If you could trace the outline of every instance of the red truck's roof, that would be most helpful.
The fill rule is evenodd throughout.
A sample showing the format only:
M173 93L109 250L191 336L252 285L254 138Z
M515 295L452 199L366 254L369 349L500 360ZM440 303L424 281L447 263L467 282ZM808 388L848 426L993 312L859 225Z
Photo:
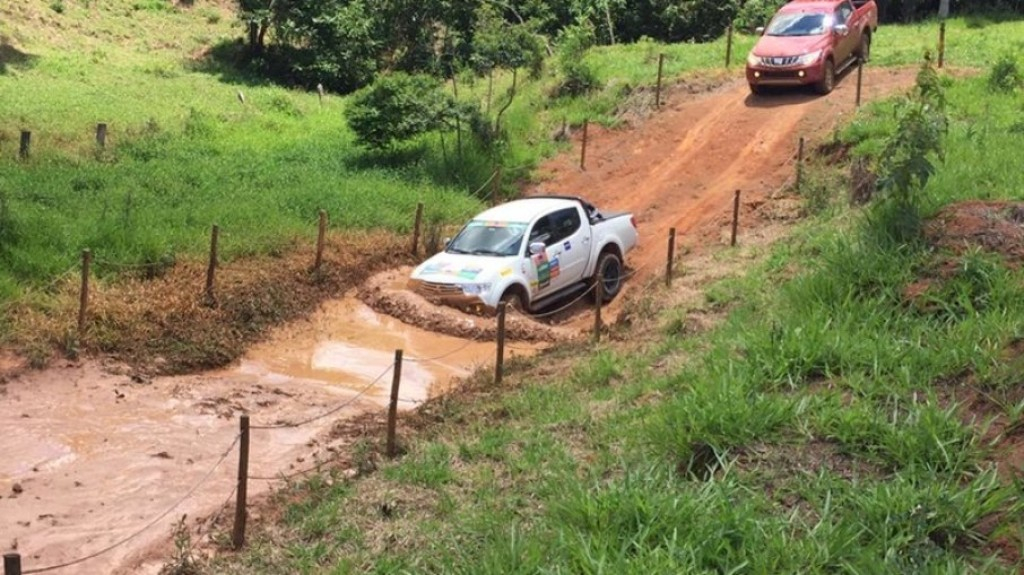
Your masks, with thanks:
M833 10L844 0L792 0L779 9L779 12L799 12L816 11L828 12Z

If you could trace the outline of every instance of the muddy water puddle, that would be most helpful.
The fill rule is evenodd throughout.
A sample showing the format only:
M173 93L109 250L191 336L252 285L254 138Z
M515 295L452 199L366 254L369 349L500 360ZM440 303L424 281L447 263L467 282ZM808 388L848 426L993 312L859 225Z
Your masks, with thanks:
M252 430L249 476L271 478L310 468L324 442L323 435L337 420L384 408L390 396L395 350L403 350L399 407L406 410L450 387L452 380L494 362L495 344L454 338L417 329L372 311L352 296L326 303L315 316L281 329L268 342L255 346L237 365L215 372L179 377L141 378L118 366L89 361L22 374L8 382L0 402L0 550L20 552L24 571L54 566L102 552L100 556L53 571L57 573L155 573L168 555L171 525L184 514L193 531L203 528L201 520L231 501L238 456L236 442L240 414L249 413L253 426L271 427L306 422L302 426ZM253 497L281 482L254 479L248 486Z

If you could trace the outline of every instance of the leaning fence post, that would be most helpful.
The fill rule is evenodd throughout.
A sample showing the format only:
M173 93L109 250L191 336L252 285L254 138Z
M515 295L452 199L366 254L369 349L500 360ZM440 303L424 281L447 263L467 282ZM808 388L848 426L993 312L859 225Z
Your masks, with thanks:
M396 437L397 407L401 375L402 359L403 351L400 349L395 350L392 387L388 415L387 428L386 455L390 458L396 456Z
M212 226L210 250L205 289L205 296L208 304L215 303L214 292L214 280L218 257L218 244L219 228L216 224Z
M601 310L604 294L604 277L603 272L599 272L596 279L595 288L595 304L594 335L594 342L600 342L600 334L602 325Z
M91 256L91 251L85 248L82 252L81 274L80 305L78 319L78 332L80 336L84 333L89 295L89 283Z
M31 136L31 132L26 130L22 130L20 135L19 158L22 159L26 159L30 156Z
M732 51L733 45L733 26L730 24L727 28L727 41L726 52L725 67L728 68L731 66Z
M663 75L664 53L659 54L658 67L656 90L656 97L655 106L660 108L660 99Z
M503 378L504 349L505 347L505 329L507 306L507 302L502 301L498 303L497 314L496 351L495 380L495 385L501 385Z
M418 255L418 247L420 238L424 204L421 202L417 204L417 208L415 214L414 226L411 249L411 253L414 257Z
M249 446L250 437L249 430L249 415L245 414L240 417L240 437L239 462L237 478L236 500L234 524L232 539L234 550L240 550L244 543L246 524L246 510Z
M99 148L105 148L105 144L107 133L107 123L98 123L96 127L96 142Z
M4 554L4 575L22 575L21 561L20 554L15 552L13 552Z
M733 213L731 235L731 246L735 247L737 239L738 223L741 191L736 189L733 206Z
M799 139L796 172L796 190L800 192L802 180L803 163L805 139L802 135Z
M583 125L582 139L582 143L580 161L580 169L585 171L585 166L586 152L588 136L588 127L589 121L585 118Z
M327 218L326 210L319 210L318 235L316 247L316 253L314 267L315 271L319 272L322 264Z
M672 227L669 231L667 263L666 268L666 286L670 288L672 280L675 244L676 228Z

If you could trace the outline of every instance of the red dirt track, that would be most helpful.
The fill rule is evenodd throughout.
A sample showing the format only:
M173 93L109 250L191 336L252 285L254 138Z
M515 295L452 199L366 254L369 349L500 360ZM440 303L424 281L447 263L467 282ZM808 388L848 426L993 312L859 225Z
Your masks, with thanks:
M854 114L856 95L856 70L843 76L833 94L823 97L806 90L783 91L765 96L752 96L743 80L733 80L714 88L683 82L668 90L659 112L634 129L607 130L589 127L585 170L580 170L580 139L576 133L574 153L562 155L541 167L545 180L534 193L579 194L604 210L634 212L641 234L641 246L627 259L641 281L662 271L669 228L676 227L679 245L691 248L728 239L734 193L741 190L740 237L744 218L763 204L794 175L799 137L805 137L806 153L826 140L841 118ZM864 69L862 103L907 89L914 83L914 69L871 69Z

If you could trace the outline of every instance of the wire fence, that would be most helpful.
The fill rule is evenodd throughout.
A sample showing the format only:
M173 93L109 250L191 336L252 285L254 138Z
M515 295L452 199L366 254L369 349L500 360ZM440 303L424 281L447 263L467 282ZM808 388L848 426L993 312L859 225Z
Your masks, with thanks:
M231 442L201 479L166 509L132 533L97 551L74 560L40 568L22 570L22 574L44 573L72 567L101 556L133 540L176 510L208 481L241 441L243 445L240 455L238 484L234 486L226 499L208 519L197 528L197 538L190 543L190 552L194 549L203 533L212 530L230 504L231 497L245 493L245 482L249 480L272 482L287 481L321 470L345 457L344 453L337 453L331 458L316 461L312 466L288 473L266 476L244 473L248 450L249 430L270 430L291 429L309 425L334 415L363 398L389 373L395 374L388 420L389 438L389 452L395 424L395 407L398 402L417 405L423 400L399 397L400 372L399 367L401 363L421 364L438 362L464 350L476 342L469 340L442 354L429 357L403 357L399 349L396 354L396 361L388 366L352 396L328 410L297 421L248 426L248 416L244 416L245 422L244 432L235 435ZM654 261L649 258L646 262L615 277L599 277L573 298L554 309L547 309L543 312L522 314L534 320L541 320L565 313L578 305L584 298L597 296L594 291L607 283L613 283L620 287L622 282L636 277ZM100 259L95 263L124 270L148 268L150 264L124 264ZM803 158L798 156L796 174L788 177L775 191L781 191L793 185L794 177L798 187ZM50 289L76 270L72 267L53 280L46 289ZM600 309L604 301L595 301L598 322L594 332L600 329ZM478 192L490 184L500 173L496 170ZM236 502L236 523L238 519L238 508L242 507L243 518L245 501ZM6 302L0 306L1 312L17 302ZM497 359L500 365L504 347L501 343ZM525 352L533 352L535 349L510 347ZM504 333L496 333L496 338L503 342ZM653 284L640 288L653 290ZM318 219L323 225L324 217ZM500 372L495 378L500 381ZM669 259L673 257L670 248Z

